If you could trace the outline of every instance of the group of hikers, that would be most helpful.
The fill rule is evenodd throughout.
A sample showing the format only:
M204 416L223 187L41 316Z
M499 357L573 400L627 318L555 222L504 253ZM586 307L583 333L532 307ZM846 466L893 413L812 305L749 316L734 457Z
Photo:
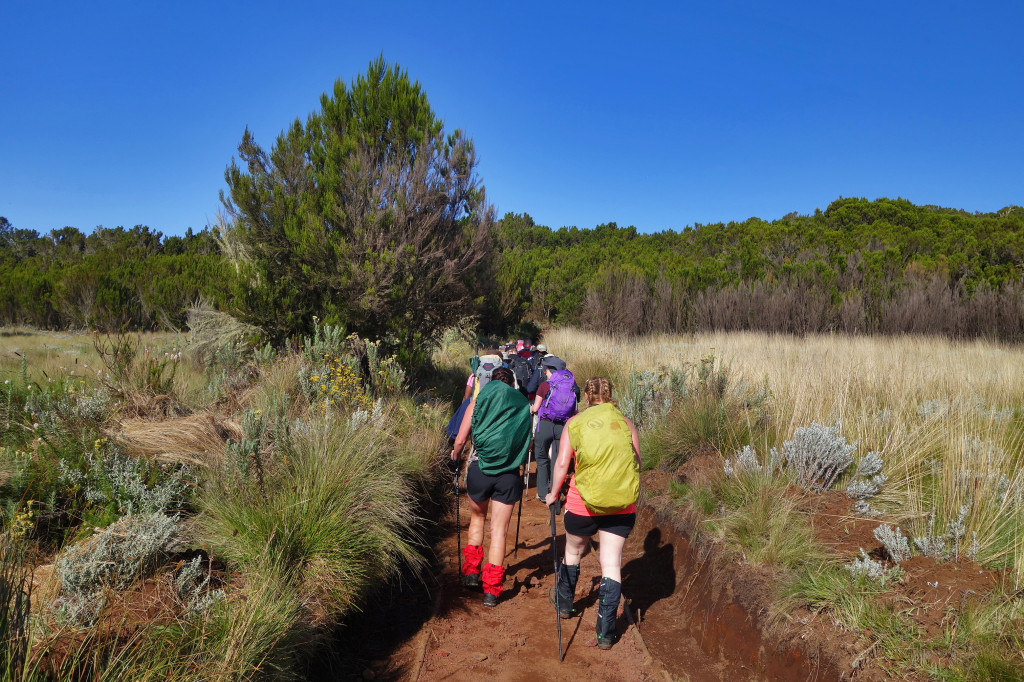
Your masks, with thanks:
M595 646L609 650L616 640L616 616L621 594L622 548L636 521L635 504L639 490L640 449L636 427L618 410L608 378L594 377L585 381L582 391L563 359L548 353L546 347L522 339L472 358L463 401L448 427L456 486L467 446L466 486L471 514L466 543L461 556L461 578L466 588L482 587L484 606L496 607L504 590L506 538L515 507L529 491L530 459L536 460L536 499L549 506L557 583L548 593L560 619L575 616L574 597L582 557L596 533L602 575L599 593ZM559 564L554 540L556 515L562 516L566 540L563 558ZM484 538L488 515L490 539L485 556Z

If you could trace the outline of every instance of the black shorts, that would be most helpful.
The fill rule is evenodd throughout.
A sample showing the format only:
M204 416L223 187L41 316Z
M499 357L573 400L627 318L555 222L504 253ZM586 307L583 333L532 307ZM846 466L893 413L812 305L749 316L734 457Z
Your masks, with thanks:
M470 463L467 474L466 486L468 495L474 502L481 503L490 500L507 504L514 504L521 499L523 492L523 480L517 469L493 476L482 473L478 465L478 459Z
M613 514L597 516L584 516L565 511L563 518L565 532L577 536L590 537L599 531L605 531L624 538L628 537L636 522L636 513L620 514Z

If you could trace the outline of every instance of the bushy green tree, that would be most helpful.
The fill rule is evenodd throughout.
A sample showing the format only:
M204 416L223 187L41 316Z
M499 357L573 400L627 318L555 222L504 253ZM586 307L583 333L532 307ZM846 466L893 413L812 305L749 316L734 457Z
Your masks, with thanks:
M268 155L247 129L238 150L244 166L232 162L225 173L230 196L222 196L230 219L222 237L240 275L236 303L242 315L277 339L312 329L313 317L344 323L351 330L406 351L415 350L470 311L474 300L482 294L487 240L494 219L478 177L473 143L458 130L447 135L419 83L410 80L408 73L377 58L348 87L339 80L304 124L297 120L279 136Z

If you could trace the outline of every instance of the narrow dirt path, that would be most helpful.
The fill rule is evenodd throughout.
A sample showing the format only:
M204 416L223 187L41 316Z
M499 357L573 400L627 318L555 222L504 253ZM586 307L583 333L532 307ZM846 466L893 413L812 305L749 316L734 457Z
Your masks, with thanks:
M408 679L426 682L438 680L490 679L506 681L549 680L605 680L626 681L683 679L697 681L722 679L721 664L710 659L684 639L672 648L670 672L647 647L637 627L632 624L621 606L618 620L619 642L608 652L588 645L594 638L600 570L596 551L590 551L583 557L575 604L582 615L561 622L564 660L559 662L555 612L548 599L548 588L555 584L548 509L535 499L531 480L530 499L523 507L518 556L514 556L515 514L508 538L506 590L496 608L483 607L481 590L464 588L459 580L456 529L437 546L442 565L432 616L403 647L401 666ZM670 550L651 546L649 538L635 532L627 542L623 558L625 587L632 587L635 606L646 612L647 619L640 627L657 633L656 604L671 596L676 581ZM464 542L468 523L463 487L461 528ZM564 534L560 516L557 521L559 557L564 549ZM647 576L649 570L666 574Z

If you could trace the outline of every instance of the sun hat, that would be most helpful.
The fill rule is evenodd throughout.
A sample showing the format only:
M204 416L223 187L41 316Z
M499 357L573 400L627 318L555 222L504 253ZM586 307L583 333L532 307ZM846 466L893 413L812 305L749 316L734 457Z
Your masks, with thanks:
M536 346L536 351L542 353L547 353L547 349L546 345L542 344L540 344Z

